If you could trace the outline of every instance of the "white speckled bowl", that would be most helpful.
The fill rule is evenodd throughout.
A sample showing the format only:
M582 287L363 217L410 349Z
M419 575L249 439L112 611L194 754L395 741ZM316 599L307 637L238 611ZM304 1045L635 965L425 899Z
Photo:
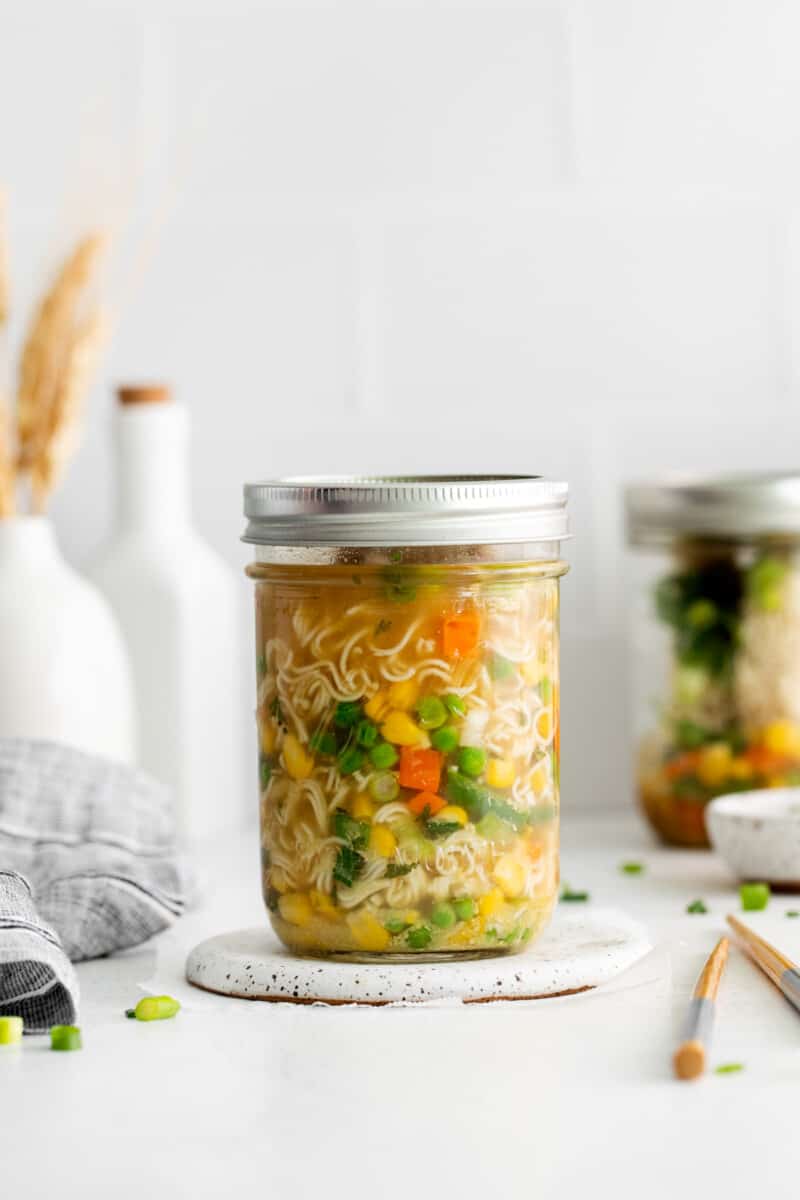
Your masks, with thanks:
M737 793L718 797L706 808L706 822L713 847L740 879L767 882L777 890L800 892L800 788L776 788Z

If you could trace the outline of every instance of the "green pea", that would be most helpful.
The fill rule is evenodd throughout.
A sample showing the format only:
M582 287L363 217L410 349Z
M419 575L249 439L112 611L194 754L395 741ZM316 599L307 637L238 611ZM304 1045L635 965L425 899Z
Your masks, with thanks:
M449 928L455 924L456 920L456 913L454 908L451 904L444 902L435 903L431 912L431 921L440 928L445 929Z
M486 755L485 751L477 747L465 746L459 751L458 760L458 767L464 774L472 778L476 778L481 775L485 768L486 762Z
M380 770L385 770L395 765L398 760L398 754L394 746L387 742L382 741L369 750L369 757L373 766Z
M477 909L476 903L473 898L465 897L453 901L453 908L458 919L464 921L472 919L476 915Z
M82 1049L82 1041L80 1028L72 1025L57 1025L50 1028L51 1049L57 1051L73 1051Z
M457 695L452 693L445 695L442 699L446 708L451 715L462 717L466 715L466 705L463 699Z
M369 749L375 747L378 737L378 728L376 724L369 720L365 719L359 722L356 731L356 740L359 746Z
M447 710L442 700L436 696L426 696L415 706L420 726L425 729L436 729L443 725L447 718Z
M151 996L142 998L133 1009L126 1010L126 1016L141 1021L148 1021L168 1019L174 1017L181 1007L179 1002L170 996Z
M391 916L385 921L384 926L387 932L393 935L399 934L408 928L408 923L403 918L396 916Z
M418 926L418 927L410 929L406 935L406 940L409 947L415 950L420 950L428 947L432 939L432 931L426 926Z
M331 732L322 730L318 730L312 736L309 742L309 748L314 753L319 753L330 756L335 756L337 749L337 743L335 735Z
M457 748L459 740L459 733L457 729L452 726L443 726L445 727L433 731L430 736L431 744L433 748L443 753L447 754L452 752Z
M0 1045L10 1045L19 1043L22 1039L24 1023L23 1018L16 1016L4 1016L0 1018Z

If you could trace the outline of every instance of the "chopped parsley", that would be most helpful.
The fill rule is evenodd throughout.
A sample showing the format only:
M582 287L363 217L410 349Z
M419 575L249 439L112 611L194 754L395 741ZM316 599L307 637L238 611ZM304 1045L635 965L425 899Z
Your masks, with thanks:
M706 914L709 910L702 899L696 899L687 906L686 912L690 914Z
M404 876L410 873L418 864L414 863L410 864L394 863L389 863L386 868L384 878L395 878Z
M348 844L340 847L333 871L333 876L336 881L347 887L352 887L354 882L360 875L363 870L366 861L363 855Z
M573 903L586 902L590 899L590 895L588 891L576 891L569 888L569 886L565 886L562 890L560 897L561 902L568 902Z
M796 910L786 910L785 916L789 918L796 918L800 917L800 911Z
M620 866L620 871L625 874L630 875L639 875L645 872L645 867L643 863L635 861L629 861L627 862L623 862Z
M426 820L424 826L424 831L427 837L434 839L449 836L462 828L461 824L456 821L446 821Z

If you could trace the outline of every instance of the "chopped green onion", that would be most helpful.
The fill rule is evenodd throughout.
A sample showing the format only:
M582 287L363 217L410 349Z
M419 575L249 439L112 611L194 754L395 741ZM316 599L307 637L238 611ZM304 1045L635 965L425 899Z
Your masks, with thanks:
M796 910L786 910L785 916L789 918L796 918L800 917L800 911Z
M266 673L266 656L262 653L257 656L256 663L257 676L260 681Z
M381 804L389 803L395 800L399 794L400 789L397 777L389 772L381 772L370 777L368 784L368 790L373 799Z
M353 746L342 751L338 759L338 767L340 774L345 775L353 774L361 768L365 759L364 753Z
M455 910L453 906L446 902L439 902L433 905L431 912L431 922L440 928L445 929L452 927L455 923L457 918Z
M378 740L378 728L376 724L369 720L365 719L360 721L356 729L356 738L357 744L367 749L373 748Z
M72 1025L57 1025L50 1028L51 1049L57 1051L73 1051L82 1049L82 1041L80 1028Z
M563 902L587 902L590 898L588 891L573 891L566 885L561 892L560 899Z
M639 875L643 873L645 869L644 864L634 861L629 861L621 863L620 867L620 871L625 874L630 875Z
M453 901L453 908L458 919L464 921L472 919L476 915L477 907L475 900L469 897L464 897Z
M10 1045L19 1043L22 1038L24 1025L23 1018L16 1016L4 1016L0 1018L0 1045Z
M740 887L740 898L743 911L760 911L766 909L769 903L771 893L768 883L755 882L751 883L743 883Z
M702 899L698 899L688 904L686 911L690 914L706 914L709 910Z
M432 939L432 931L426 926L420 926L409 930L406 936L406 940L409 947L415 950L425 949L430 943Z
M272 770L272 764L268 757L262 756L260 760L259 774L261 789L265 791L270 781Z
M335 756L337 752L337 743L335 733L320 729L313 734L309 742L309 749L314 753L319 753L330 756Z
M338 727L345 728L350 728L357 725L362 716L362 710L360 702L356 701L345 701L337 704L334 714L334 722Z
M436 729L443 725L447 718L447 710L442 700L436 696L426 696L415 706L420 726L425 729Z
M546 704L548 704L552 696L552 682L549 677L545 676L539 681L539 690L542 701Z
M365 848L369 840L370 826L368 822L356 820L345 811L340 809L334 815L334 830L335 836L347 842L357 850L361 850Z
M744 1068L744 1064L735 1062L718 1065L715 1069L715 1074L722 1075L741 1072Z
M373 766L380 770L384 770L393 766L398 760L398 754L395 748L388 742L382 741L369 750L369 757Z
M444 704L450 714L454 716L458 716L462 717L466 715L466 705L463 699L454 693L446 694L442 699Z
M152 996L141 998L133 1009L126 1010L127 1017L146 1022L173 1018L181 1008L180 1002L172 997L164 995L165 996Z
M457 729L449 725L433 731L430 736L431 745L435 749L443 753L448 754L452 752L457 748L459 741L459 733Z
M510 679L516 674L516 668L513 662L501 655L497 654L492 654L489 664L489 672L492 679L497 682L502 682Z
M461 772L471 778L476 778L482 774L486 764L486 754L484 750L478 747L466 746L459 751L458 760L458 766Z

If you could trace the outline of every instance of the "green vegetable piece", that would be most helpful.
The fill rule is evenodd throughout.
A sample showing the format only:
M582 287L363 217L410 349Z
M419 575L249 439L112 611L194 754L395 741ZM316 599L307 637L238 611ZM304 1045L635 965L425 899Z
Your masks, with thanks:
M343 810L337 810L334 816L334 830L335 836L345 841L357 850L365 849L369 840L370 826L368 822L356 820Z
M760 911L766 909L769 903L771 892L768 883L754 882L752 883L743 883L740 887L740 898L743 911Z
M390 803L398 797L400 790L398 779L394 774L386 771L371 776L367 785L370 796L377 802L381 804Z
M396 935L401 933L409 928L409 923L399 916L390 916L384 923L384 927L389 934Z
M417 591L415 586L409 582L409 578L403 572L389 569L384 572L385 585L384 590L386 597L393 603L404 604L413 602L416 598Z
M331 731L317 730L312 736L309 742L309 747L312 752L323 754L329 756L335 756L337 752L337 742L335 734Z
M363 855L348 844L340 847L333 871L333 878L344 886L351 887L362 872L366 861Z
M334 714L334 721L335 725L341 728L351 728L357 725L362 717L362 710L361 703L357 701L345 701L337 704Z
M713 626L719 615L716 606L710 601L706 599L699 599L690 604L686 611L686 619L688 624L699 630L707 629Z
M747 573L746 585L748 596L756 607L765 612L779 611L783 601L783 587L789 565L785 561L772 557L765 557L753 565Z
M477 822L489 809L492 798L491 792L483 786L473 781L459 771L452 770L447 773L445 789L446 797L455 804L465 808L473 822Z
M744 1064L735 1062L721 1064L715 1068L715 1074L722 1075L737 1073L744 1070Z
M475 900L469 897L464 897L453 901L453 908L457 918L461 921L471 920L476 914L477 906Z
M702 899L698 899L688 904L686 911L690 914L706 914L709 910Z
M445 929L452 927L456 922L457 918L455 910L453 906L446 902L439 902L433 905L431 912L431 920L433 924L440 928Z
M431 745L435 749L445 754L452 753L458 746L460 736L458 730L452 726L449 725L433 731L430 736Z
M466 715L466 705L463 699L454 693L450 693L441 698L448 712L453 716L462 717Z
M786 918L796 918L800 917L800 911L796 910L787 910L785 914Z
M372 765L378 769L383 770L387 769L395 765L398 760L398 754L394 746L387 742L381 741L369 751L369 757Z
M460 771L471 778L476 778L480 776L486 767L486 754L484 750L477 747L465 746L460 749L458 756L458 766Z
M406 935L406 940L408 945L411 949L418 950L424 949L428 947L432 939L432 931L426 926L419 926L410 929Z
M55 1051L73 1051L82 1049L81 1029L73 1025L57 1025L50 1028L51 1049Z
M531 926L524 928L520 938L521 944L526 944L530 939L533 933L533 930Z
M260 784L262 791L266 789L270 781L272 770L271 760L267 757L261 756L259 766L259 772Z
M517 833L514 827L493 811L489 810L476 824L476 830L480 836L491 842L501 845L507 845L516 841Z
M414 869L417 864L413 863L407 864L390 862L392 863L388 863L384 874L384 878L395 878L404 876L408 874Z
M260 680L266 675L266 656L262 653L257 656L256 663L257 678Z
M641 862L631 861L623 862L620 866L620 871L625 874L630 875L639 875L644 873L645 867Z
M449 836L454 833L459 831L462 827L460 823L456 821L442 821L430 820L425 822L424 828L427 836L433 839Z
M356 729L356 740L358 745L367 749L374 748L378 739L378 728L376 724L369 720L365 719L360 721Z
M355 747L348 747L340 753L338 760L338 767L340 774L345 775L353 774L363 766L365 759L364 752Z
M497 682L502 682L511 679L516 673L516 668L513 662L501 655L495 653L491 657L489 663L489 672L492 679Z
M447 719L447 710L442 700L436 696L427 696L420 700L416 707L416 712L420 726L425 729L436 729L443 725Z
M16 1016L4 1016L0 1018L0 1045L10 1045L17 1044L22 1040L24 1024L23 1018Z
M544 676L539 683L539 691L543 703L548 704L552 697L553 687L552 682L548 676Z
M126 1016L141 1021L149 1021L169 1019L174 1017L180 1009L181 1005L177 1000L170 996L153 996L141 998L133 1009L126 1010Z
M682 750L693 750L701 747L708 742L716 739L717 735L707 730L695 723L687 720L680 720L675 723L674 732L675 742Z
M590 898L590 894L586 891L576 891L572 890L566 885L562 891L560 897L560 901L571 903L573 902L578 903L587 902Z

